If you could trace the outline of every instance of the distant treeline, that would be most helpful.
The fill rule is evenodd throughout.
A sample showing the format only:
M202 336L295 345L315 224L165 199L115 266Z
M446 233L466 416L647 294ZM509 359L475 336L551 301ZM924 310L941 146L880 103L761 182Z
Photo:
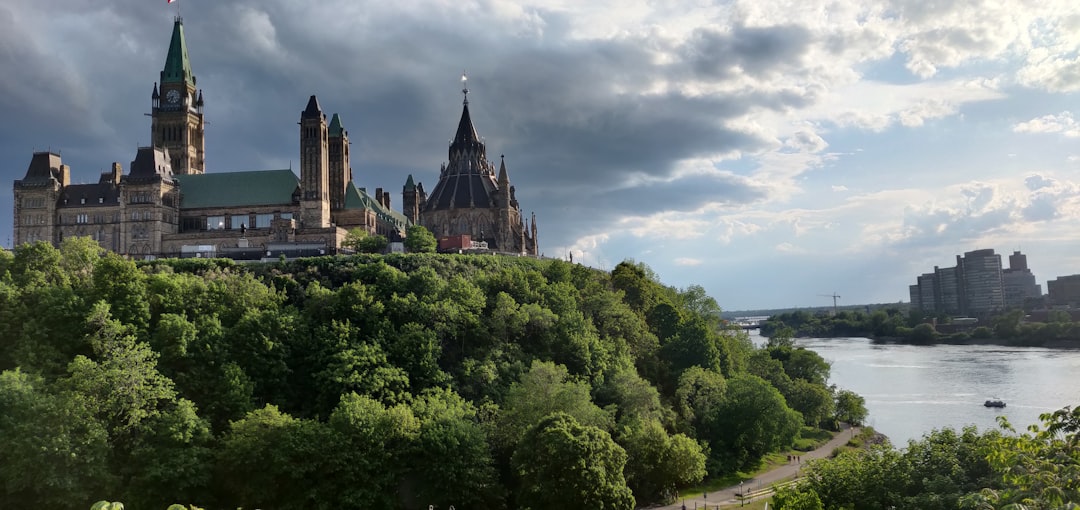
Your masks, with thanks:
M1014 310L989 319L985 324L961 322L945 316L933 318L910 312L905 313L895 307L867 313L856 311L841 311L835 314L800 311L778 314L761 323L761 335L768 337L780 336L809 337L862 337L916 344L949 343L989 343L1019 346L1039 346L1080 347L1080 322L1073 322L1067 312L1049 312L1046 322L1027 322L1023 310Z

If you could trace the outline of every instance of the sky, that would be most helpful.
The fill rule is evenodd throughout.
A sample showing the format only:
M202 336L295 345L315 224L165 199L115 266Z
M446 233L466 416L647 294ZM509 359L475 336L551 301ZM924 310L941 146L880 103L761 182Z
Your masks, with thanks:
M647 264L665 284L680 288L700 284L726 310L832 305L834 293L840 304L905 302L916 275L955 264L956 254L990 247L1005 255L1021 249L1039 283L1080 272L1080 14L1072 0L1009 1L685 0L415 0L387 2L360 0L180 0L191 65L205 98L207 173L298 167L298 117L313 93L327 113L339 113L351 137L353 177L359 187L392 189L395 209L407 174L433 190L462 110L461 75L467 73L470 113L492 160L503 154L523 212L536 212L540 249L547 257L567 257L607 271L626 259ZM0 175L7 184L24 176L34 150L59 151L75 182L92 182L116 160L128 169L138 147L150 141L150 94L164 63L177 6L161 0L17 0L0 4ZM0 244L11 246L12 191L0 192Z

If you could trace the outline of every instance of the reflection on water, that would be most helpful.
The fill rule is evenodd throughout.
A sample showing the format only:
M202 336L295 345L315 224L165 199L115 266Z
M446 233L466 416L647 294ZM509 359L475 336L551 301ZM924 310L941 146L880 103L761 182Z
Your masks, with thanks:
M974 425L982 429L997 427L996 417L1003 414L1018 431L1037 421L1039 414L1056 410L1067 405L1080 406L1080 386L1075 379L1080 370L1080 350L1055 350L1039 348L1012 348L997 346L920 346L875 344L864 338L842 338L838 339L798 339L797 344L815 350L831 363L831 384L854 391L865 398L869 412L868 424L890 437L896 446L904 446L909 439L915 439L936 428ZM985 408L982 403L989 398L1000 398L1008 404L1006 408Z

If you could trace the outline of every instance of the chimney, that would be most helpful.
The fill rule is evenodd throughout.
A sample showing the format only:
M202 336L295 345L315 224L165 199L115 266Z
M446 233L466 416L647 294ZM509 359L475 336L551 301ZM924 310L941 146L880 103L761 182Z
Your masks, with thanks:
M119 162L113 162L111 170L111 180L114 184L118 185L120 183L122 172L122 168Z
M383 204L386 209L390 210L391 208L391 193L387 192L383 194L384 203Z
M70 185L70 167L65 164L61 164L59 168L60 170L60 177L61 185L65 187Z
M380 204L381 206L383 203L383 197L384 193L382 188L378 187L377 189L376 187L375 198L376 202Z

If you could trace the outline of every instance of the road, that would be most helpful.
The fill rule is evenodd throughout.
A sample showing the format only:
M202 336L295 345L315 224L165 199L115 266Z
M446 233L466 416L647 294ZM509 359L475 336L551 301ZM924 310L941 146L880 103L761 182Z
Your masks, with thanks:
M748 492L766 488L776 483L794 478L798 476L801 464L810 460L828 457L837 448L845 444L855 435L859 434L859 427L845 429L824 445L814 450L802 454L800 463L792 462L763 473L742 483L741 488ZM740 485L736 485L697 497L678 501L671 505L660 507L653 507L654 510L682 510L685 503L685 508L691 510L695 508L712 508L728 506L739 503L738 496Z

